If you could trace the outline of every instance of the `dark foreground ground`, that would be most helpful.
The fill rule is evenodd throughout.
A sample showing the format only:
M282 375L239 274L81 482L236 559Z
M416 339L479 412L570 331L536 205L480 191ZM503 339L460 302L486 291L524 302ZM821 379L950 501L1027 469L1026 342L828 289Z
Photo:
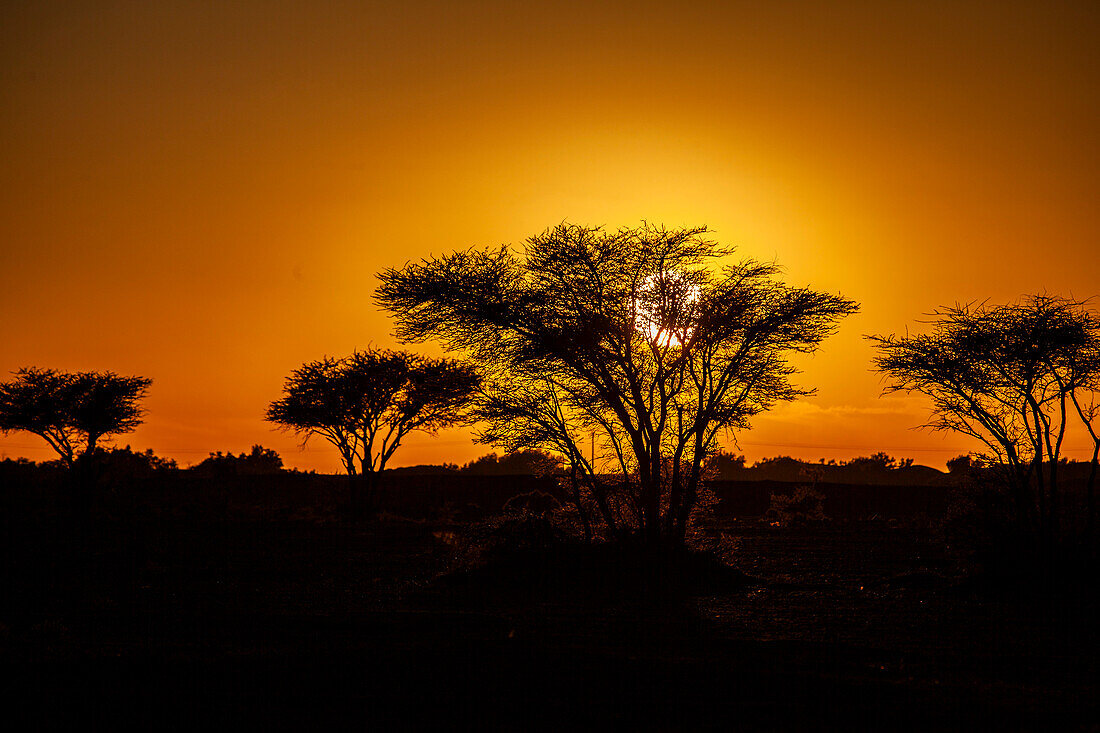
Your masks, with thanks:
M862 729L1097 730L1097 616L1091 578L1067 595L993 593L963 580L965 569L927 522L855 521L777 528L762 520L714 520L711 531L725 534L739 568L763 583L665 598L598 591L599 582L579 588L544 566L521 573L436 578L452 563L459 524L390 518L355 527L311 519L237 522L172 518L102 522L93 529L84 558L74 562L55 522L10 523L7 533L0 639L6 676L6 715L24 728L99 728L125 721L148 727L306 728L554 730L568 728L617 730Z

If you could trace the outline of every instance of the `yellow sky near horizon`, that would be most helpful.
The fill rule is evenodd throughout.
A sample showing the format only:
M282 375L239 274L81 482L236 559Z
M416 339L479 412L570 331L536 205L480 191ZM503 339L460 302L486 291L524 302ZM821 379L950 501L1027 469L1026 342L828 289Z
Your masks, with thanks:
M970 443L913 430L928 414L921 398L883 397L862 334L920 329L918 319L938 305L985 300L1001 302L1039 291L1086 297L1100 294L1096 252L1100 223L1099 8L1093 3L569 3L41 2L4 5L0 27L0 374L25 366L111 370L153 377L145 425L118 441L192 463L214 450L244 451L255 442L278 449L287 465L334 472L340 466L334 450L317 440L305 451L261 419L289 372L303 362L373 344L394 346L389 319L370 302L379 269L473 245L515 243L563 220L616 227L647 220L677 227L704 224L743 255L779 261L790 283L841 293L863 305L805 366L799 383L818 387L817 396L760 417L738 443L751 460L779 454L843 459L880 450L938 467ZM458 430L437 437L411 436L395 464L464 462L487 451ZM0 455L48 458L48 449L33 435L0 436Z

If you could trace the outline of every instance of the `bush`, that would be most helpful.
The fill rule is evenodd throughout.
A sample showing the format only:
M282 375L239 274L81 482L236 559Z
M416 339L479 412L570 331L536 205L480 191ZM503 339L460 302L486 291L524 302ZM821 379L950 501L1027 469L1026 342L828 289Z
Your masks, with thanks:
M823 508L824 495L808 486L800 485L795 488L791 494L777 493L772 493L769 508L766 513L766 517L781 524L803 524L811 522L820 522L826 519Z
M746 459L744 455L737 455L723 451L719 451L707 460L704 469L707 475L720 480L733 480L741 477L746 465Z
M575 534L570 526L558 521L551 515L522 512L493 517L470 525L455 539L455 567L473 567L495 558L513 558L535 554L542 555L561 547L581 543L581 538Z
M968 474L975 465L971 456L967 454L961 454L947 461L946 466L950 474L964 476Z
M476 475L549 475L562 469L562 459L544 452L536 450L523 450L498 456L494 451L473 461L460 468L461 472Z
M210 477L222 478L232 476L259 475L270 475L280 473L283 469L283 461L277 452L271 449L266 449L257 444L252 446L250 454L242 453L235 457L230 451L224 455L219 451L215 453L210 453L209 457L190 470L199 475Z
M553 495L537 490L522 493L512 497L505 502L503 508L506 514L526 514L542 516L561 510L561 504Z

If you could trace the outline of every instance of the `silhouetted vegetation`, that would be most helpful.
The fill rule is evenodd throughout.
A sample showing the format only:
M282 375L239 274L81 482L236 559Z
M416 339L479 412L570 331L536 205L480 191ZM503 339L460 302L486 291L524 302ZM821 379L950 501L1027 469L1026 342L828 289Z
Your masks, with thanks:
M485 475L549 475L562 470L562 461L560 457L536 450L525 450L499 456L495 453L490 453L466 464L460 470L465 473Z
M249 453L242 453L235 457L230 451L224 455L219 451L215 453L210 453L209 457L190 469L194 473L215 477L249 475L267 475L276 474L283 470L283 461L276 451L264 448L259 444L253 445Z
M640 536L649 545L683 543L699 498L704 463L717 449L717 436L722 429L746 428L752 415L810 392L791 384L790 352L811 352L857 304L840 297L780 283L776 265L749 261L712 268L732 251L706 238L706 228L670 230L650 225L617 231L563 224L528 239L521 253L508 248L468 250L381 273L377 300L395 316L398 336L408 341L441 340L446 347L469 354L486 379L470 419L479 425L479 440L512 451L535 448L563 456L576 509L585 520L612 537ZM610 484L604 473L618 473Z
M0 461L0 507L6 550L0 557L0 645L12 667L27 671L9 688L25 699L54 701L34 711L37 720L73 722L115 708L191 719L232 715L307 723L297 701L303 690L326 700L324 714L344 722L363 718L400 728L427 698L448 700L446 714L473 707L514 720L538 714L550 689L565 727L584 727L596 717L611 730L621 714L593 712L591 694L623 707L654 699L654 706L710 720L720 703L726 720L811 727L824 715L839 728L867 717L873 725L902 716L936 730L974 719L1022 723L1095 720L1095 606L1083 581L1080 596L1019 595L1006 599L970 582L970 558L956 549L970 530L989 533L997 506L968 491L975 507L944 517L944 497L953 487L812 482L805 476L783 483L752 476L790 458L739 469L744 480L716 482L717 508L694 526L702 536L688 548L651 550L632 542L587 542L565 483L550 476L388 471L377 476L388 512L365 521L347 521L346 478L281 470L265 474L180 470L153 454L123 448L95 453L103 468L86 543L75 553L55 512L68 471L59 462ZM271 452L255 447L250 454L215 457L207 466L242 466ZM1088 465L1065 464L1062 477L1077 477ZM505 456L471 462L494 467L512 462ZM869 475L905 476L912 468Z
M953 470L966 472L988 504L991 485L1008 488L1016 532L1006 543L1028 555L1028 546L1036 539L1047 553L1056 545L1077 542L1083 531L1092 542L1095 513L1094 491L1098 450L1095 395L1100 387L1100 319L1080 301L1038 294L1009 305L946 308L935 312L928 335L870 337L878 353L874 365L889 378L888 391L921 392L933 400L933 419L925 426L935 430L958 432L978 439L988 448L968 466L956 460ZM1093 438L1094 448L1084 486L1087 499L1080 505L1065 490L1062 449L1066 431L1074 421Z
M781 524L795 524L819 521L824 521L826 517L823 506L824 495L808 486L799 486L789 493L772 493L771 502L766 517L772 519Z
M975 465L973 458L968 454L963 454L948 460L946 464L949 473L956 475L966 475Z
M739 478L745 468L746 462L745 456L732 454L720 450L707 459L704 469L704 475L713 478L726 480Z
M293 372L286 382L283 397L271 403L266 415L268 420L303 437L303 442L314 436L320 436L338 449L348 476L360 475L363 490L360 494L365 503L370 502L374 476L383 470L405 436L414 430L434 434L437 430L456 424L464 418L464 410L479 382L477 374L467 365L448 359L431 359L406 352L370 349L340 359L330 358L308 363Z
M141 400L145 397L152 380L142 377L124 377L111 372L85 372L71 373L31 367L17 370L15 380L0 384L0 433L6 434L15 431L27 431L42 437L58 455L65 466L73 467L79 458L93 454L102 438L133 431L142 421Z
M746 466L743 457L717 457L711 465L714 471L713 479L747 481L771 481L854 484L900 485L935 484L947 481L942 472L926 466L915 465L912 458L896 459L882 451L871 456L859 456L849 460L821 459L816 462L797 459L789 456L776 456L758 460L751 466Z
M434 338L472 355L470 363L374 349L305 364L291 374L266 418L306 440L317 434L337 447L349 478L284 470L280 454L257 444L239 454L216 452L187 470L151 451L103 447L104 438L134 430L150 379L24 368L0 388L0 430L36 432L57 451L57 461L0 460L0 514L7 552L0 554L0 651L31 668L32 692L52 695L57 683L38 683L99 657L122 661L70 685L96 709L117 689L157 706L167 673L186 691L200 679L245 711L258 689L295 690L311 685L344 701L351 686L378 720L405 725L424 694L489 708L537 683L517 711L551 698L589 707L593 696L680 711L694 698L706 700L704 719L735 690L737 722L763 697L806 705L789 718L804 728L847 694L836 728L869 706L875 727L901 713L935 730L996 711L1002 727L1095 721L1096 547L1093 535L1100 377L1100 321L1079 302L1040 295L1010 306L942 310L928 337L873 337L892 390L921 392L933 398L933 427L979 437L990 450L948 460L948 474L884 453L814 463L782 455L755 461L718 449L719 431L747 428L752 415L812 391L793 386L788 354L813 351L855 304L842 298L782 285L773 266L746 261L713 273L706 265L729 251L703 239L704 230L599 230L564 225L529 240L525 254L471 251L385 273L378 299L396 312L402 337ZM476 424L480 441L504 448L466 463L387 469L405 435ZM1094 440L1091 461L1068 461L1061 448L1072 423ZM278 681L256 684L256 670L270 668ZM625 670L642 693L613 681ZM291 684L284 676L304 664L310 668ZM601 727L624 727L616 712ZM262 707L282 711L282 695ZM769 728L776 714L756 715Z
M98 449L95 459L99 467L99 478L103 483L110 485L120 478L130 479L135 478L145 479L161 475L165 473L178 470L178 465L175 460L157 456L151 448L141 452L133 451L128 444L123 448L113 448L109 450Z

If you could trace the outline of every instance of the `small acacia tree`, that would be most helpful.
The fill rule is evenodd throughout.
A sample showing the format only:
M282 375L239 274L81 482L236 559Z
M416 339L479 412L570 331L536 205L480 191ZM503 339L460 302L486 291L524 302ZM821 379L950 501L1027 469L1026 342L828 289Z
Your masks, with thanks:
M1058 531L1062 498L1059 485L1061 452L1068 425L1080 422L1094 441L1087 487L1088 521L1091 532L1095 514L1094 486L1100 441L1097 434L1095 397L1100 387L1100 319L1079 300L1037 294L1005 306L958 306L933 312L930 333L910 336L868 336L878 353L873 364L889 379L887 391L919 392L931 398L933 409L928 428L963 433L981 441L988 449L977 456L982 463L997 467L1012 489L1018 524L1022 530L1041 532L1048 540Z
M588 509L611 536L638 536L650 547L661 543L682 544L699 492L703 461L716 450L719 431L746 428L750 417L780 401L792 400L809 392L791 385L790 352L813 352L841 318L857 309L856 304L841 297L781 284L774 265L749 261L714 267L732 251L706 238L706 228L670 230L650 225L615 231L564 224L529 239L521 252L505 247L460 252L381 273L377 301L395 315L398 336L409 341L440 339L446 347L469 354L486 379L471 417L481 424L480 439L508 450L537 449L562 454L577 491L573 500L586 519ZM598 439L602 461L586 449ZM614 482L606 479L608 465L619 475Z
M452 360L426 358L406 352L368 349L343 358L328 358L305 364L290 375L285 384L283 397L270 404L265 419L301 436L304 442L314 435L322 437L337 448L348 476L360 476L368 491L372 489L374 476L383 470L405 436L414 431L434 432L462 421L465 407L480 380L471 366Z
M120 376L112 372L86 372L70 373L31 367L18 370L13 381L0 384L0 432L26 431L41 436L57 453L62 463L70 468L94 454L100 440L110 436L131 432L142 423L141 400L145 397L152 380L137 376Z

